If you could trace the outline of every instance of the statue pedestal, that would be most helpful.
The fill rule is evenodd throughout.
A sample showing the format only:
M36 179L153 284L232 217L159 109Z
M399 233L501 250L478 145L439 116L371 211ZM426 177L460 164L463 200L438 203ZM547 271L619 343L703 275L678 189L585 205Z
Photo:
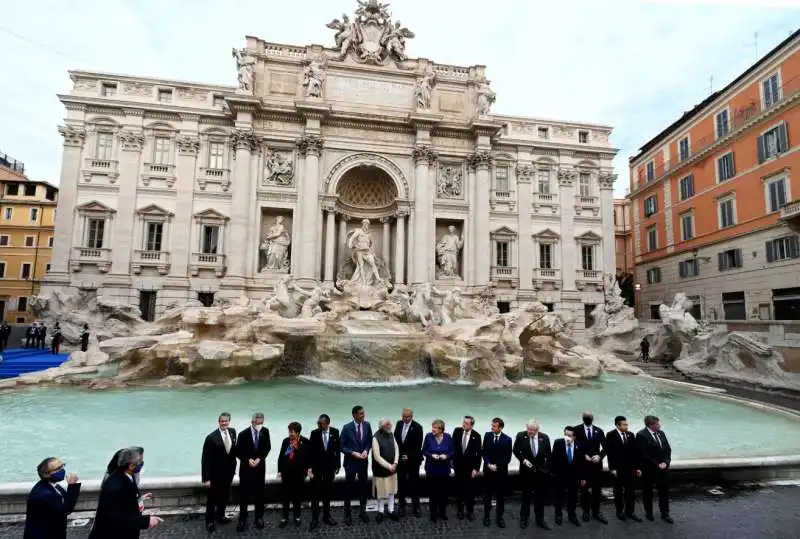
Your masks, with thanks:
M367 310L376 308L381 303L387 299L389 291L388 286L380 285L375 285L369 286L358 283L345 282L342 286L342 290L346 298L351 302L356 305L358 309Z

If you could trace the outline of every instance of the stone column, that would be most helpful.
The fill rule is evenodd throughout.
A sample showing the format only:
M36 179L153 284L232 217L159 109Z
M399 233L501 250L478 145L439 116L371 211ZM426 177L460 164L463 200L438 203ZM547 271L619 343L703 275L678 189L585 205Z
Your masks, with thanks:
M249 229L249 213L250 179L252 152L258 148L258 139L251 131L243 130L234 130L231 136L232 147L235 152L235 162L232 181L232 193L230 227L228 235L229 241L224 244L228 260L228 276L243 279L247 274L246 266L248 257L247 252L249 245L247 241Z
M299 194L298 206L302 207L302 218L301 237L294 242L300 258L298 278L307 281L317 281L319 264L318 231L320 220L319 193L319 158L322 150L323 142L320 137L311 135L303 137L298 143L298 150L304 158L304 175Z
M599 179L601 214L603 266L598 268L602 270L605 274L615 273L615 267L616 263L615 254L615 237L613 219L613 184L618 175L614 174L602 174Z
M175 225L172 230L173 234L170 243L170 250L171 276L181 278L188 278L188 267L192 253L197 247L192 241L192 231L194 227L193 214L194 185L196 181L196 160L199 150L199 140L197 136L191 135L183 135L175 139L178 153L176 171L176 185L177 195L175 217Z
M489 151L478 151L470 156L469 161L470 166L475 170L475 187L472 207L474 227L473 232L474 238L473 242L474 250L473 256L474 264L474 285L484 286L490 283L490 268L494 261L489 259L486 255L490 240L490 182L489 170L493 163L493 159Z
M526 163L517 165L516 176L519 205L518 212L518 219L519 255L518 260L520 291L532 291L534 248L531 235L532 229L531 215L532 201L532 195L531 182L534 175L534 170L531 164Z
M384 217L380 219L383 226L382 233L382 255L384 263L388 271L390 268L390 229L391 223L389 217Z
M563 168L558 170L559 192L558 197L560 206L561 218L561 242L560 246L561 256L561 270L562 290L576 291L576 264L579 253L575 244L574 233L574 210L575 190L574 185L577 174L574 170Z
M412 246L412 265L410 278L411 284L418 284L428 282L430 273L433 246L429 244L430 233L433 226L433 189L431 185L428 171L429 163L435 159L436 154L426 145L421 145L414 148L412 155L415 163L414 188L414 236L415 240Z
M86 135L85 128L68 125L57 128L64 140L56 216L50 273L46 275L46 280L64 279L68 280L68 270L69 260L72 255L73 246L81 246L81 237L73 235L75 215L75 208L77 204L77 189L80 176L82 153Z
M396 232L396 238L394 268L394 284L405 284L405 278L405 221L406 213L401 211L397 213Z
M326 225L325 238L326 240L324 258L325 263L324 270L324 279L326 283L333 283L335 279L335 246L336 242L335 219L336 215L333 207L329 206L325 208L326 216Z
M139 181L141 155L144 143L144 136L140 131L130 130L124 130L119 133L120 154L119 159L119 186L117 211L112 239L114 245L108 245L112 250L112 266L111 273L126 276L130 274L130 264L133 250L141 247L133 243L137 238L141 240L134 230L136 214L136 192Z
M337 268L343 263L347 252L347 248L346 243L347 226L348 216L342 213L339 218L339 231L338 229L339 236L338 245L339 253L337 263Z
M474 232L475 228L475 217L474 212L467 215L464 224L464 228L465 244L463 249L462 262L462 273L467 285L472 286L476 285L475 276L475 236ZM474 207L476 186L475 171L472 167L468 166L465 180L463 186L466 195L466 199L470 205Z

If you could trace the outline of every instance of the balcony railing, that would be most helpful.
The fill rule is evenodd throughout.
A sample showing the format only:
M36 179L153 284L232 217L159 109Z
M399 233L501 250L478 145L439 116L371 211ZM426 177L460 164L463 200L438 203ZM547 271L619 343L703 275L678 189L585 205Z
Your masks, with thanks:
M204 168L200 167L200 174L197 179L200 189L205 189L208 184L220 184L223 190L227 191L230 186L230 175L228 169Z
M84 247L75 247L73 250L73 256L70 262L72 271L80 271L82 265L96 265L99 272L106 272L110 269L111 263L111 249L104 248Z
M737 134L737 132L749 123L769 110L800 94L800 73L779 87L779 95L777 100L767 105L753 101L747 106L734 110L726 132L722 137L717 135L715 121L714 130L700 137L691 140L691 146L687 156L683 159L678 158L655 164L653 178L648 181L646 173L646 165L641 165L641 173L637 172L636 189L644 187L649 183L657 180L681 167L695 156L701 153L719 141L725 140Z
M168 273L170 266L170 256L169 252L162 251L142 250L135 250L131 266L132 273L140 274L143 267L155 267L161 275Z
M8 155L0 152L0 166L20 175L24 175L25 167L24 163L14 159Z
M781 210L780 220L791 228L795 232L800 232L800 199L787 203Z
M147 164L146 166L149 173L155 175L167 175L171 173L173 165L169 164Z
M556 204L558 201L558 195L553 193L535 193L534 198L535 202L542 204Z
M85 172L93 174L106 175L113 178L118 176L118 161L111 159L104 159L89 157L91 158L86 158L85 165Z
M552 268L534 268L534 280L543 282L548 281L556 281L560 280L560 269Z
M576 198L576 204L584 206L595 206L599 205L599 198L594 196L584 196L578 195L574 198Z
M492 194L495 199L512 199L514 195L514 191L506 190L494 190L493 189Z
M576 271L578 280L587 281L600 281L602 277L602 272L599 270L590 270L580 269Z
M190 269L193 276L197 276L200 270L209 270L214 271L218 278L224 275L226 268L226 255L211 253L193 253L191 259Z
M514 281L518 280L518 268L514 267L504 266L493 266L491 269L491 280L496 281Z

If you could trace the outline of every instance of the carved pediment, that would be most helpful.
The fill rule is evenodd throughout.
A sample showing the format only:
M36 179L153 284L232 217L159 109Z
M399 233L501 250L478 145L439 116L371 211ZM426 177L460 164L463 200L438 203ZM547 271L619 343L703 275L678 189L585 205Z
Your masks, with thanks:
M161 217L165 218L169 218L173 217L173 213L166 210L155 204L151 204L147 206L137 210L137 214L141 216Z
M76 211L83 213L100 213L111 214L116 213L116 210L98 201L95 200L76 206Z
M547 228L537 233L532 235L532 237L538 240L560 240L560 235L551 229Z
M598 243L602 241L602 237L592 231L588 231L575 237L575 241L583 243Z
M517 232L507 226L503 226L491 232L491 237L504 237L513 238L517 237Z
M212 208L209 208L193 214L196 220L207 221L228 222L229 218Z

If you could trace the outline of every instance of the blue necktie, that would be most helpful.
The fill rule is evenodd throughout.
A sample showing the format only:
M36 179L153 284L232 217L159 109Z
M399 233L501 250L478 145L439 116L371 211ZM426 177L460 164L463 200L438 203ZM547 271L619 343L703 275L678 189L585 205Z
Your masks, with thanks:
M253 432L254 449L258 449L259 443L259 435L258 431L254 429Z
M571 465L573 458L572 445L570 444L567 447L567 451L568 461Z
M328 432L326 431L323 432L323 435L324 447L326 451L328 447Z

